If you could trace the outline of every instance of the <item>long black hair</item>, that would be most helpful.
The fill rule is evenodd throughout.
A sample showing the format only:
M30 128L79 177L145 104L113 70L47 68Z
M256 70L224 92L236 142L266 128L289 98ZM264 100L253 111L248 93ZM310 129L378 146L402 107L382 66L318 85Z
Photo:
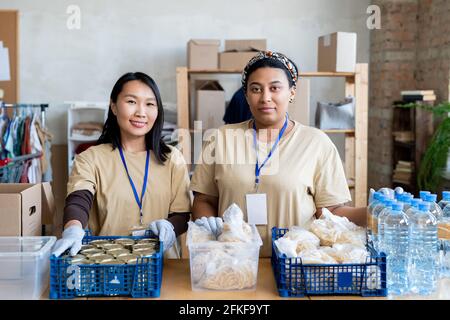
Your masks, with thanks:
M141 72L131 72L125 74L118 79L113 88L110 97L110 102L107 120L104 125L102 133L97 142L97 145L101 144L112 143L113 150L122 145L119 124L118 126L117 118L112 111L111 104L117 102L117 99L125 84L130 81L137 80L147 85L153 92L156 98L158 114L152 128L145 136L146 150L153 150L153 151L157 159L160 163L164 163L167 159L170 152L169 147L161 140L161 134L164 122L164 115L162 101L159 89L154 80L146 74Z

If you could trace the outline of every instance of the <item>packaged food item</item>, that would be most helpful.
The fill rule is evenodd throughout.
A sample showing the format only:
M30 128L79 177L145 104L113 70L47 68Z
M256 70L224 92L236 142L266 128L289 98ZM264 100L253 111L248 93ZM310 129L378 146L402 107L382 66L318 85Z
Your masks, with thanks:
M139 256L138 254L131 253L127 255L125 255L118 257L118 260L122 261L127 264L132 264L136 263Z
M105 252L101 249L97 248L93 248L91 249L87 249L79 252L82 254L88 257L92 255L100 253L104 253Z
M120 257L121 256L130 254L130 250L126 249L110 249L112 250L107 250L106 253L116 258Z
M122 245L113 243L108 243L101 245L101 248L107 251L107 250L116 249L123 249L124 247Z
M109 241L107 240L94 240L89 243L89 244L98 247L96 248L101 248L102 246L103 245L109 243Z
M214 235L203 227L199 226L192 222L189 222L187 241L190 257L191 284L193 290L254 290L256 287L260 246L263 244L255 225L251 226L244 222L242 213L238 207L235 205L229 208L224 214L224 226L223 231L216 241Z
M135 241L133 239L127 238L121 238L114 240L114 243L119 244L128 249L128 248L132 248L130 247L135 244Z

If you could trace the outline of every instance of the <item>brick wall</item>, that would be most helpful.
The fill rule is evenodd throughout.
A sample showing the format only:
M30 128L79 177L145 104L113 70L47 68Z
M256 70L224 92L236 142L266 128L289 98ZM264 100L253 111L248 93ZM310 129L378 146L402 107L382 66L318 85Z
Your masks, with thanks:
M375 188L379 188L383 186L391 186L392 166L392 120L393 114L392 105L393 101L402 99L399 91L418 88L435 90L439 101L448 100L449 90L450 58L450 1L442 0L378 0L371 3L379 6L381 10L381 29L371 31L371 51L369 83L369 117L368 186Z

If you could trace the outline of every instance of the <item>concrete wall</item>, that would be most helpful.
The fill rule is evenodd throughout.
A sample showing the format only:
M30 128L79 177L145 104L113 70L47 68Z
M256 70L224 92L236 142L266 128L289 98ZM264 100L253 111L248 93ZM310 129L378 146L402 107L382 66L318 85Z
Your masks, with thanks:
M223 40L227 38L267 38L269 48L283 52L291 57L298 65L301 71L317 71L317 38L321 35L336 31L358 32L358 62L369 62L369 31L366 26L368 0L282 0L238 0L218 1L196 0L185 1L103 0L41 0L37 1L21 0L1 0L0 9L18 9L20 13L20 102L49 102L48 126L55 135L55 144L66 144L66 108L62 102L75 100L94 101L107 101L114 82L125 72L140 70L153 76L160 87L164 101L176 103L175 68L186 64L186 42L191 38L218 38ZM327 101L343 98L343 81L338 79L313 79L311 86L312 120L317 100ZM81 10L81 29L69 30L66 24L70 15L66 12L68 5L78 5ZM229 99L239 84L239 76L228 76L222 80Z

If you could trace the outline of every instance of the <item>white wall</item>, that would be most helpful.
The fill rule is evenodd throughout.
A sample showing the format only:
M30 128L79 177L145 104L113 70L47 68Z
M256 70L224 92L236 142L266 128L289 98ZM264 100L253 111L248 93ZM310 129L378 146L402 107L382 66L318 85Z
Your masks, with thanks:
M128 71L143 71L154 77L160 87L164 102L176 102L175 68L186 64L186 42L191 38L267 38L269 49L283 52L292 58L302 71L315 71L317 67L317 38L321 35L337 31L357 32L358 36L357 62L369 62L369 31L366 27L368 0L229 0L225 1L199 0L168 0L164 1L132 0L127 1L113 0L1 0L0 9L18 9L20 13L20 101L25 102L47 102L51 104L47 119L48 126L55 135L55 144L66 143L66 111L63 101L79 100L94 101L107 101L113 85L119 76ZM313 107L318 99L325 101L343 98L343 79L313 79L311 87L311 101ZM78 5L81 10L81 30L69 30L66 25L69 16L66 12L68 5ZM224 79L228 99L239 84L237 76ZM313 120L315 107L310 114Z

